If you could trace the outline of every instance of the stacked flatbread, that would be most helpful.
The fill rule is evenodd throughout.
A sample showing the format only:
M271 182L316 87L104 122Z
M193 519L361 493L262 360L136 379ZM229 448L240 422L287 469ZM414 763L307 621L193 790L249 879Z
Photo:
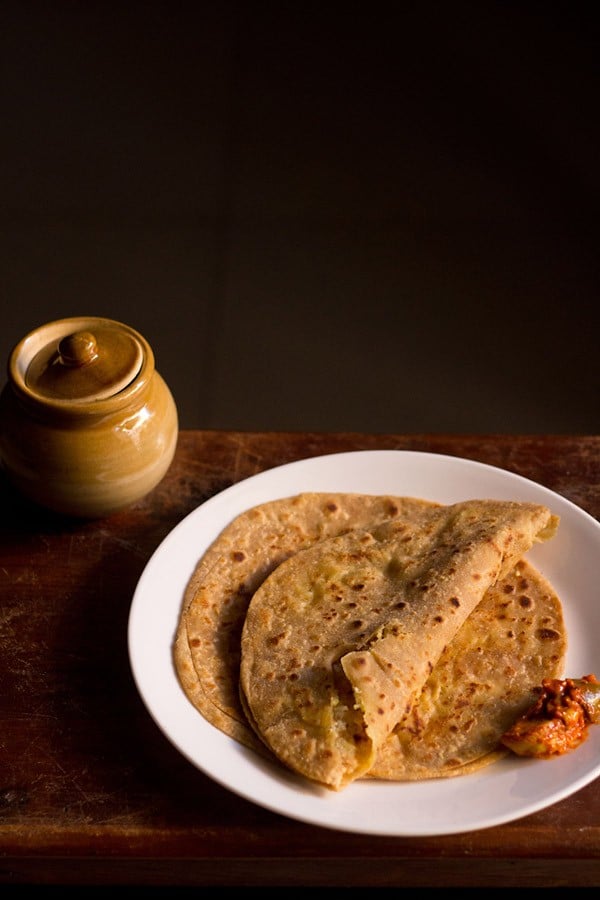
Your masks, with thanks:
M415 498L316 493L266 503L239 516L221 534L199 562L186 594L174 649L175 664L183 687L194 706L218 729L319 784L337 791L360 777L412 780L461 774L492 761L499 754L498 741L505 728L530 704L540 678L561 675L567 645L561 605L552 588L523 557L534 543L552 537L559 522L544 505L479 499L445 507Z
M350 531L398 518L409 519L433 504L418 499L343 493L303 493L256 506L237 516L222 532L200 560L187 588L175 643L174 658L179 677L186 694L206 719L226 734L261 753L267 753L266 747L249 724L240 699L239 680L242 630L249 603L255 591L279 564L294 554L318 542Z

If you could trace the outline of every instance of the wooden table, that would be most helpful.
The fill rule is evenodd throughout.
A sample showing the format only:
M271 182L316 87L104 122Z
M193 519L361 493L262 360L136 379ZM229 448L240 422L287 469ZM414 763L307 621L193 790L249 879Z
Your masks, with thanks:
M153 551L172 528L203 501L240 479L289 461L327 453L361 449L412 449L461 456L499 466L530 478L564 495L595 517L600 517L600 436L393 435L202 432L181 432L175 461L163 482L146 499L120 514L93 522L71 522L32 507L0 479L0 884L270 886L588 886L600 884L600 779L544 811L506 825L458 835L426 838L373 837L310 826L264 810L220 787L180 756L151 719L134 686L127 654L127 618L135 585Z

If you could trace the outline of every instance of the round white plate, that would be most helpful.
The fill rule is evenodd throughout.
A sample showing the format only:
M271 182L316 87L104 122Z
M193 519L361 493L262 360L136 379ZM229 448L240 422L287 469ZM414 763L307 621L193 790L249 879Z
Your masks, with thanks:
M307 491L350 492L412 496L448 504L468 499L513 499L545 504L561 517L558 533L549 543L535 546L527 557L552 584L562 600L569 640L565 675L576 677L600 672L598 645L600 614L597 592L600 581L600 525L593 517L563 497L534 482L501 469L465 459L432 453L382 450L339 453L290 463L253 476L209 499L179 523L155 551L137 584L130 612L128 636L131 667L138 690L156 724L179 751L201 771L236 794L267 809L301 821L348 832L401 836L441 835L480 829L512 821L565 799L600 775L600 728L592 727L585 743L570 753L545 762L511 757L471 775L416 783L357 781L339 793L322 789L263 759L214 728L192 706L179 685L172 659L172 647L186 585L201 555L234 516L259 503Z

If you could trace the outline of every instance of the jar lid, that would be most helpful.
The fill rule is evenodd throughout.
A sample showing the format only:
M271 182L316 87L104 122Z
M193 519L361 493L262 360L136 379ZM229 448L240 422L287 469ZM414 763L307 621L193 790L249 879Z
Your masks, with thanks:
M140 372L144 358L144 350L141 341L134 330L108 319L96 318L81 318L60 320L43 327L29 336L33 343L26 358L22 376L27 390L42 400L65 401L80 403L110 398L128 386Z

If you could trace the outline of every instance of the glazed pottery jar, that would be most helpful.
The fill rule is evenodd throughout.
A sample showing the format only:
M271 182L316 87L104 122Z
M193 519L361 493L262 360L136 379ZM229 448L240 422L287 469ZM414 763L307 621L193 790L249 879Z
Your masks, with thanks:
M168 386L156 370L153 351L142 335L127 325L100 316L55 320L29 333L14 347L8 362L8 381L0 396L0 460L11 482L30 499L59 513L81 517L99 517L115 512L142 498L160 482L173 460L178 434L177 408Z

